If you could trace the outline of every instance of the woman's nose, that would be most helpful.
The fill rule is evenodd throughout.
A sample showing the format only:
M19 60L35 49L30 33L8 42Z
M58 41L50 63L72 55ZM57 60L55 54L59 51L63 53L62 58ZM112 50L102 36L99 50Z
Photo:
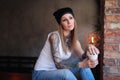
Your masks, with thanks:
M70 24L70 20L68 20L68 24Z

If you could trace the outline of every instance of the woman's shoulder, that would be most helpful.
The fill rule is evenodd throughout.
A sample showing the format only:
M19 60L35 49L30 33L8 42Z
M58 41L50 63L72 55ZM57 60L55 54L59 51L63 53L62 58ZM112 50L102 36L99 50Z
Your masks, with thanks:
M51 32L48 34L49 38L52 38L53 39L58 37L58 31L55 31Z
M56 30L57 31L53 31L48 34L58 34L58 31Z
M48 34L49 36L54 35L58 35L58 31L53 31Z

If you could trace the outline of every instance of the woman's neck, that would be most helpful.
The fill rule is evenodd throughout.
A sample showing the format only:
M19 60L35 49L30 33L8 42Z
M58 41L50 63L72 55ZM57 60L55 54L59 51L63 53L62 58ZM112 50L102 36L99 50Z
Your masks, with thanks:
M63 33L65 37L70 36L70 31L64 31Z
M70 48L71 46L71 36L70 31L64 31L64 38L66 47Z

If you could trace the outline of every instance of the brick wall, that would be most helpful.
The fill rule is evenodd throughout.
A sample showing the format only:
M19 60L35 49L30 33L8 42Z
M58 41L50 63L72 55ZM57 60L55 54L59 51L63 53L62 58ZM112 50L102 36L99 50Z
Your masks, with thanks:
M105 9L104 24L104 58L103 62L104 60L103 73L103 79L106 80L120 80L120 0L105 0Z

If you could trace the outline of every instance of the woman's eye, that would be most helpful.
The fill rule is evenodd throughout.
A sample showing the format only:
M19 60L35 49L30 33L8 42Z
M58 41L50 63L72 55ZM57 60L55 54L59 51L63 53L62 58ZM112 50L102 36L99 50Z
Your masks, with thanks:
M70 19L73 19L73 17L70 17Z
M62 20L63 22L67 20L65 19Z

